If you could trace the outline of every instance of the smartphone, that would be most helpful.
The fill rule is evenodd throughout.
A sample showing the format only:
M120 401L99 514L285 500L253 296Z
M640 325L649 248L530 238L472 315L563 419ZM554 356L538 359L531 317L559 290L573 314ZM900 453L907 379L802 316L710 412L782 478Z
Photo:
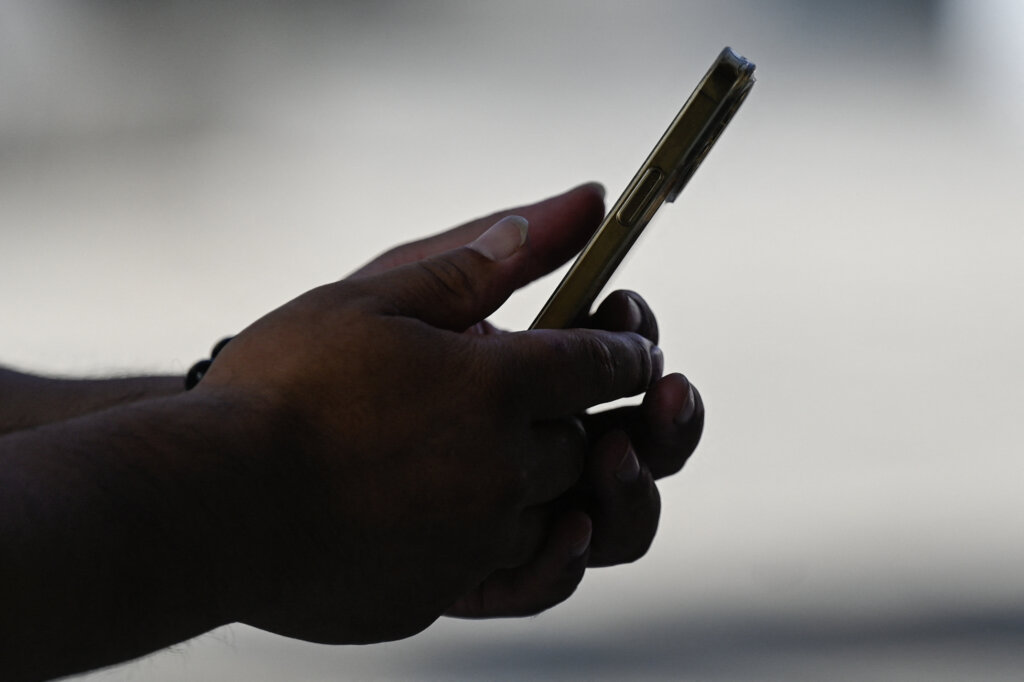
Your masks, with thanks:
M567 328L575 326L588 314L595 300L631 247L662 204L676 199L745 99L755 81L753 64L726 47L712 65L574 263L529 328Z

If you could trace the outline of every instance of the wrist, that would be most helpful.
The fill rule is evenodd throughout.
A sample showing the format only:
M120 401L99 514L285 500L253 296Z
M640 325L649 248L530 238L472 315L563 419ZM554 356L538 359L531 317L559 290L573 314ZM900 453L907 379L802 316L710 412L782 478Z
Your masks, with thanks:
M295 441L297 432L287 412L267 397L224 388L204 385L179 397L200 420L208 457L203 464L204 472L195 479L201 482L200 501L195 507L204 513L205 521L196 524L197 539L210 559L210 578L216 594L212 602L222 623L244 621L280 598L294 544L302 536L310 477L301 462Z
M10 624L14 643L2 647L25 660L40 660L48 650L53 676L125 660L183 640L240 618L272 583L277 509L274 477L267 474L273 440L266 416L257 406L216 396L184 394L170 398L150 400L0 438L0 486L8 493L0 497L0 533L6 583L0 593L7 612L0 625ZM52 641L61 641L60 654L53 653Z

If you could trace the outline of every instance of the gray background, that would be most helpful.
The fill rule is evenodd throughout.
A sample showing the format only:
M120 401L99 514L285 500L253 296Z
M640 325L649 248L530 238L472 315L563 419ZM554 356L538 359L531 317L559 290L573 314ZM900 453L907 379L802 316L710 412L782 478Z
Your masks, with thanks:
M582 679L810 680L1019 679L1024 665L1024 558L1021 448L1024 395L1021 177L1024 170L1024 4L1002 1L552 2L166 2L2 0L0 21L0 360L38 372L81 375L184 370L216 340L307 288L341 276L389 245L594 179L617 195L720 48L728 43L757 63L760 82L681 200L661 213L615 283L642 291L659 313L668 367L686 372L704 392L709 412L705 441L684 472L663 484L663 525L651 553L636 565L590 572L573 600L537 618L507 622L442 621L411 641L368 647L327 647L294 642L239 626L227 627L155 656L95 674L89 680ZM525 327L555 282L549 279L518 294L495 318L505 326Z

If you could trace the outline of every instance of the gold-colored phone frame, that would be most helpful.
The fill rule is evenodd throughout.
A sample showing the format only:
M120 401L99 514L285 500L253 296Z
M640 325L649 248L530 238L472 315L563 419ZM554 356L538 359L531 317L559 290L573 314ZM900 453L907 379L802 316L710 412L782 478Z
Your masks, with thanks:
M630 248L663 203L674 201L697 169L748 94L755 80L753 64L726 47L719 55L636 174L529 328L570 328L582 320Z

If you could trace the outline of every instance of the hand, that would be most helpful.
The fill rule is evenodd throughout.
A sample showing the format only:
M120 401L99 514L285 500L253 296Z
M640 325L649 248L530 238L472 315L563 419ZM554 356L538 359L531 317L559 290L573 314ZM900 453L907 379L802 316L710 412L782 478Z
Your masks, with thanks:
M660 511L660 498L654 481L679 471L699 444L704 424L704 406L699 392L682 374L674 373L661 378L648 389L640 406L619 408L584 416L584 423L593 445L588 455L586 470L580 492L581 504L593 517L595 529L589 566L603 566L635 561L647 551L656 533ZM656 319L646 302L636 292L616 291L601 304L589 321L589 326L607 330L637 332L657 345L660 336Z
M564 600L575 590L587 566L605 566L636 560L647 551L655 535L660 513L660 498L654 481L678 471L696 448L703 429L704 409L700 394L681 373L664 376L649 388L641 406L617 409L583 417L590 442L583 481L558 506L544 549L522 566L497 572L453 605L448 614L463 617L489 617L533 614ZM477 220L436 236L399 246L372 261L352 275L358 277L415 261L474 238L494 220L508 214L530 215L535 258L530 277L544 275L578 252L603 217L603 188L587 185L531 206L521 207ZM613 331L633 331L657 344L659 332L656 318L644 300L634 292L616 291L600 305L586 326ZM468 331L485 334L504 333L482 321Z
M468 246L381 272L371 272L311 291L256 322L227 345L196 390L198 398L220 401L270 432L249 466L263 475L249 479L240 471L240 516L264 525L262 546L235 548L246 563L245 584L234 607L239 620L282 634L323 642L366 642L402 637L419 631L495 571L522 566L559 536L560 520L549 535L551 504L577 481L583 466L585 439L573 415L601 402L644 391L657 370L651 343L638 334L595 330L541 331L485 336L456 333L479 322L551 260L532 239L520 248L518 223L506 219ZM546 233L540 218L539 243L563 239ZM267 485L267 470L278 473L274 489ZM568 202L593 202L578 195Z
M410 264L468 244L501 219L511 215L522 216L529 221L529 258L522 265L523 285L549 273L573 257L583 246L598 226L604 215L604 188L596 183L589 183L539 202L498 212L471 221L441 233L392 248L349 275L348 280L384 272L401 265Z
M704 407L699 393L681 373L658 378L648 389L640 406L620 408L581 416L589 440L583 476L574 488L551 506L557 510L549 536L542 550L521 566L497 572L457 602L448 612L451 616L475 618L531 615L566 600L576 589L587 567L600 567L635 561L646 553L656 533L660 514L660 498L655 480L679 471L695 449L703 431ZM590 327L638 333L657 344L658 324L647 303L635 292L617 291L607 297L587 322ZM591 542L584 558L576 558L583 545L582 537ZM504 333L489 326L479 329L487 334ZM660 366L653 376L660 377Z

